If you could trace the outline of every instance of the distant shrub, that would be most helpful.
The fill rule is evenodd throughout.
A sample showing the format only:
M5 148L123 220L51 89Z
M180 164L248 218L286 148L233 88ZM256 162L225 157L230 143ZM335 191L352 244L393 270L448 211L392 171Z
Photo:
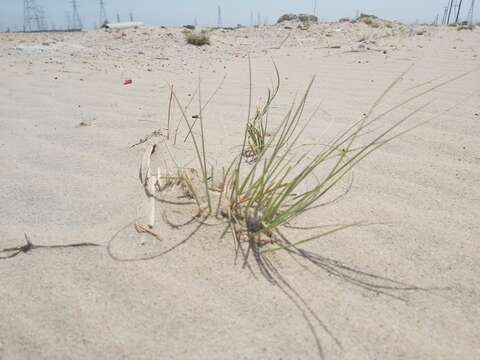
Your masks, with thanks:
M357 19L357 20L362 21L365 19L368 19L372 20L374 19L378 19L378 17L374 15L370 14L367 14L361 13Z
M205 30L200 31L202 32L186 32L185 34L185 38L188 44L194 45L197 46L210 45L210 38L208 34Z
M357 19L357 21L362 22L371 27L376 28L380 27L379 20L379 18L378 17L374 15L364 14L360 14L360 15Z
M458 32L459 31L464 30L474 30L475 26L476 25L470 24L466 24L468 25L461 25L457 27Z
M318 17L314 16L315 15L301 14L285 14L278 19L277 23L279 24L286 21L298 21L306 23L318 23Z

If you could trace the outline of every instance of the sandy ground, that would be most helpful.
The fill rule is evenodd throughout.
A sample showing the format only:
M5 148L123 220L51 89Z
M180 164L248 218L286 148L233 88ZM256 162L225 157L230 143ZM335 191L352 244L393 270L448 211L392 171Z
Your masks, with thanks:
M262 276L252 261L253 273L234 260L234 245L230 234L221 238L223 227L186 226L175 230L158 220L163 239L160 243L127 227L115 236L113 247L117 253L130 258L153 255L174 247L169 253L149 261L119 262L110 258L105 247L111 238L135 218L145 196L136 174L146 144L129 147L156 129L166 128L170 81L185 104L194 95L200 73L204 100L225 80L204 113L209 160L217 169L229 162L238 150L247 113L249 83L247 53L252 55L254 99L264 96L274 77L272 58L281 72L281 90L272 112L272 124L280 119L297 93L301 93L313 75L317 75L305 113L322 104L302 141L306 143L324 143L361 116L396 77L414 63L413 67L380 106L383 110L446 80L479 67L480 30L460 31L450 28L426 28L424 34L402 26L373 28L363 24L336 23L315 25L306 30L277 27L214 31L211 46L199 48L185 45L181 29L147 28L114 33L90 32L79 34L0 34L0 171L0 249L23 245L25 232L36 245L62 245L89 241L101 247L39 248L0 262L0 359L309 359L480 359L480 95L480 71L471 73L424 96L388 115L387 123L424 104L429 103L408 125L424 124L373 154L356 168L354 186L342 201L316 210L296 220L295 224L307 226L364 221L381 224L351 229L305 245L305 249L363 271L424 288L412 291L386 290L386 294L367 290L281 251L268 256L286 282L276 286ZM190 165L193 157L182 126L178 146L172 148L182 165ZM181 206L160 205L178 223L189 219ZM306 237L305 230L290 231L292 240ZM197 113L197 96L187 115ZM172 121L176 124L180 115L176 107ZM132 85L122 85L125 79L133 79Z

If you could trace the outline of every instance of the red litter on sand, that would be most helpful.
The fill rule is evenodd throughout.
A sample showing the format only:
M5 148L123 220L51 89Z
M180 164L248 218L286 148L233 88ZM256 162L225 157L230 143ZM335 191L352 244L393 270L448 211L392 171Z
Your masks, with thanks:
M124 85L129 85L133 83L134 82L130 79L124 81Z

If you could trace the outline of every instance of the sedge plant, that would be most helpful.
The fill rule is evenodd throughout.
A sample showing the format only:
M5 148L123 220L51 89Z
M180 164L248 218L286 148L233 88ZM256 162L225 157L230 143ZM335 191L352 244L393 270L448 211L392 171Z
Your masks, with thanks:
M271 89L268 89L268 93L265 102L262 106L258 106L252 119L248 120L246 127L248 138L249 150L248 148L245 155L255 161L265 149L267 144L268 128L268 122L269 112L271 105L278 93L280 86L280 75L276 64L274 63L276 78L276 82Z
M341 225L322 233L292 242L286 242L281 228L289 226L292 221L313 208L331 203L325 199L355 167L368 156L383 146L411 129L399 130L400 126L423 110L428 104L421 106L410 112L383 130L374 126L388 115L418 98L468 74L468 72L438 84L418 93L374 116L374 112L385 97L401 80L407 71L398 76L382 94L364 116L316 151L308 150L300 143L302 135L311 123L313 116L304 121L303 116L308 96L315 81L315 77L310 81L304 94L298 102L293 102L280 124L272 132L272 136L266 137L269 132L268 113L280 87L279 71L275 65L277 82L269 92L264 105L257 108L252 118L251 113L252 93L251 64L249 60L250 88L248 115L240 154L233 160L223 174L222 185L215 190L211 185L211 177L208 173L200 85L198 89L199 97L199 133L193 131L193 127L172 88L173 97L178 104L192 140L202 176L202 180L207 204L202 204L201 197L196 195L198 189L190 187L201 213L208 215L223 216L229 222L232 233L237 242L246 241L254 243L259 253L287 249L360 224ZM248 161L247 147L255 148L255 162ZM218 204L215 212L213 204ZM225 204L225 208L219 209Z
M391 125L382 130L374 129L373 125L401 107L424 95L465 75L450 79L410 97L404 101L375 116L374 112L385 97L403 77L408 70L395 79L372 106L368 113L334 138L331 142L315 153L303 149L299 142L313 117L306 121L302 119L307 99L315 79L311 80L303 96L297 104L293 104L269 140L265 143L252 166L246 166L241 153L231 166L233 170L228 180L227 190L223 192L229 205L228 216L236 239L254 242L260 253L293 247L360 224L341 225L326 232L293 242L285 242L281 229L295 219L313 208L329 203L325 201L326 196L365 158L383 146L411 129L398 131L400 126L424 109L428 104L423 105L408 113ZM247 121L244 138L251 142L251 122ZM267 115L271 101L261 111ZM262 248L266 244L274 245ZM244 140L243 147L248 143Z

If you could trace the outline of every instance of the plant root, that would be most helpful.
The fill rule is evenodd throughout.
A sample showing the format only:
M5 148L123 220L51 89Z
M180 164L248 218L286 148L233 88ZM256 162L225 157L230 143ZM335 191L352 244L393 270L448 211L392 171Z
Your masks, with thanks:
M97 247L102 246L98 244L85 242L81 243L68 244L64 245L36 245L31 242L28 235L25 233L24 235L26 243L25 245L14 247L2 249L0 251L0 259L9 259L17 256L22 253L27 253L33 250L40 249L61 249L66 248L89 247Z

